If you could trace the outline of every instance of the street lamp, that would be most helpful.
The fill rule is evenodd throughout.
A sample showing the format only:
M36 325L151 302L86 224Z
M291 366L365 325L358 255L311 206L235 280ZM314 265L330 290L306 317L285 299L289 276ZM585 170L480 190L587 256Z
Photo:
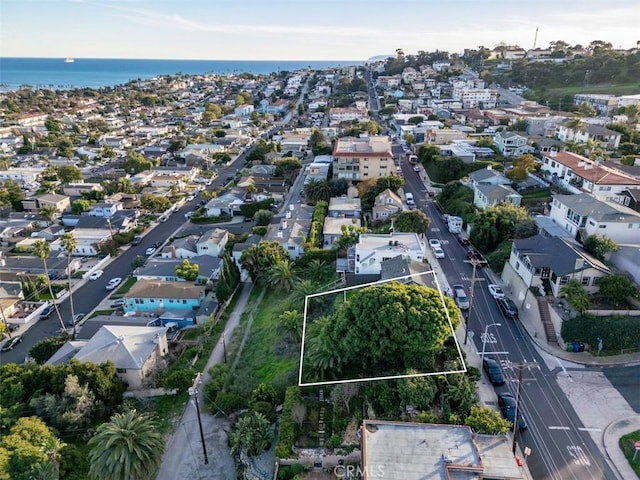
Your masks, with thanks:
M489 324L485 327L483 335L481 340L482 340L481 362L481 369L483 365L483 360L484 358L487 340L488 329L493 326L500 327L502 323L493 323Z

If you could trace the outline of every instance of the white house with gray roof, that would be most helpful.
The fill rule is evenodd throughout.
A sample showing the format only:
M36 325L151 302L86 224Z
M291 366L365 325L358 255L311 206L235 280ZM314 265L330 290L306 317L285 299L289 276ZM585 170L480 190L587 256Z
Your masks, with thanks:
M558 237L545 237L538 235L526 239L517 239L513 241L510 257L502 272L502 278L507 285L512 285L514 294L517 299L519 294L532 287L544 286L548 294L559 297L561 288L572 279L577 279L588 293L597 292L599 279L611 273L609 268L601 262L585 252L576 244L571 243Z
M276 241L282 245L292 259L296 259L303 255L304 251L304 243L309 234L313 213L313 207L307 205L297 204L291 204L283 217L277 225L271 225L265 237L266 241Z
M552 220L570 233L572 237L584 240L590 235L597 234L601 236L605 235L617 243L640 245L640 213L616 203L599 200L586 193L573 195L554 195L549 215Z
M512 188L507 185L477 184L479 185L474 186L474 200L473 202L476 207L483 210L489 207L497 205L501 203L510 203L519 206L522 200L522 196Z

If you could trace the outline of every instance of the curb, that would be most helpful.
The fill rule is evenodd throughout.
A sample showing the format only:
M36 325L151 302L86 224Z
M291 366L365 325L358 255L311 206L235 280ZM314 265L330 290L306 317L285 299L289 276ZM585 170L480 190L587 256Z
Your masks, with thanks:
M621 436L634 431L640 428L640 416L630 416L618 418L607 425L602 434L602 444L606 453L607 460L614 468L615 473L617 474L619 479L624 479L631 480L631 478L624 475L618 468L618 463L612 458L606 438L610 434L610 430L614 428L619 423L626 420L630 420L630 423L636 423L637 425L628 431L621 433ZM632 473L634 473L630 465L628 467ZM621 451L618 455L624 456ZM615 446L618 447L617 440ZM627 467L625 463L623 467Z

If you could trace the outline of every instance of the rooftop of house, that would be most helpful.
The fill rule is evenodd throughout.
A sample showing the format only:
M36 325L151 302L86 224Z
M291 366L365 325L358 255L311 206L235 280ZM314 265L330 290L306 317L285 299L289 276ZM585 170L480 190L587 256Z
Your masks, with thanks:
M475 188L482 193L487 199L492 200L499 200L511 196L519 196L521 195L508 185L495 185L479 183Z
M426 263L414 261L409 257L400 255L390 259L384 260L381 264L381 280L390 280L411 275L415 275L414 277L398 280L404 283L412 282L432 288L437 289L434 279L434 275L430 274L432 270L431 266Z
M136 282L129 291L123 296L126 298L181 299L200 299L205 292L205 286L201 285L195 285L189 282L172 282L156 280L147 280L143 279Z
M376 196L374 204L377 206L388 203L384 199L390 198L396 203L402 204L402 200L398 194L387 188Z
M211 242L215 244L219 244L228 236L228 232L226 230L218 228L214 228L216 229L211 229L204 232L200 237L197 242L198 244L202 243Z
M539 234L525 239L514 239L513 246L520 255L526 256L534 268L550 268L556 275L561 276L568 275L582 270L591 267L599 269L604 272L609 272L609 268L601 262L580 249L576 246L571 246L568 242L558 237L544 237ZM583 259L582 268L576 260Z
M361 227L361 221L357 218L338 218L326 217L324 222L323 231L323 235L342 235L342 227L343 225L347 227L352 225L357 227Z
M394 233L390 234L361 234L355 248L366 250L377 250L381 251L388 250L396 250L422 252L424 251L424 245L420 240L418 234L414 233Z
M588 217L596 221L601 222L640 223L640 214L633 210L624 206L615 203L599 200L586 193L571 195L554 195L553 198L580 216Z
M635 179L626 175L610 167L602 165L580 155L569 152L558 152L554 154L547 154L544 156L552 161L555 161L567 167L577 175L596 184L615 185L640 185L640 180Z
M365 420L362 430L362 456L364 471L382 474L385 479L398 480L444 479L469 480L480 478L497 478L522 479L522 473L511 451L509 439L503 436L474 435L469 427L456 425L439 425L419 423Z
M473 181L478 182L482 182L487 180L493 178L499 177L504 178L503 173L495 170L490 166L483 169L477 170L469 174L469 176Z
M104 325L98 331L78 352L73 358L79 361L100 364L110 360L118 369L140 369L157 346L156 339L158 335L166 335L167 327L126 326Z
M330 211L361 210L361 198L349 198L345 196L340 197L334 197L330 198L329 203L328 210Z
M387 136L373 136L363 138L345 137L337 139L333 152L334 160L336 156L341 157L358 157L393 158L393 154L391 150L391 144Z
M137 268L134 272L134 276L141 277L176 277L176 267L183 264L183 259L163 259L154 257L154 259L148 261L144 266ZM200 255L189 259L191 264L197 264L199 267L199 276L209 277L213 272L219 268L222 262L220 258L208 255Z

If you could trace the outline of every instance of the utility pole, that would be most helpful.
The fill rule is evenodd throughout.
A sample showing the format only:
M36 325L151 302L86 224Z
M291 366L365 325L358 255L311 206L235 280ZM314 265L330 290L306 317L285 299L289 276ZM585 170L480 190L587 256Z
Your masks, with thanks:
M521 363L512 364L512 368L516 368L519 370L518 377L518 381L516 397L516 403L514 415L514 420L512 448L512 452L515 456L517 445L517 437L519 430L518 423L518 417L520 413L520 403L522 384L522 380L523 372L524 368L534 367L538 367L538 362L519 362Z
M222 333L222 343L223 347L224 359L225 364L227 364L227 351L225 337L224 333Z
M204 465L208 464L208 458L202 424L201 417L198 395L199 394L198 389L201 379L201 374L202 373L198 372L195 378L192 386L189 390L189 394L194 400L198 419L199 429L200 436L203 450L204 458Z
M466 263L471 263L473 267L470 291L469 303L469 307L465 322L465 331L464 344L467 344L469 328L473 304L474 294L474 286L475 284L477 267L482 264L487 262L484 260L479 260L475 258L471 258L473 259L466 261Z

